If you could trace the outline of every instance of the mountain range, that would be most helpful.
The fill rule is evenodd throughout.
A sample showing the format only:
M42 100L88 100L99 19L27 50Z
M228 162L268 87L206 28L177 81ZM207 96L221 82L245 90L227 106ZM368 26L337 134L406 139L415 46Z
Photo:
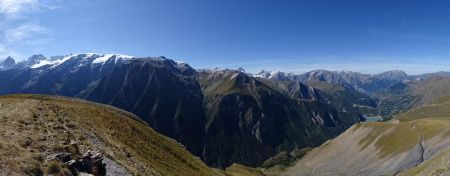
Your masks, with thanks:
M243 69L233 70L225 69L205 70L196 70L186 63L178 62L162 57L135 57L117 54L86 53L52 57L35 55L18 63L9 57L0 63L0 94L43 94L73 97L110 105L130 112L159 133L174 139L180 143L190 152L211 167L224 168L237 163L253 167L261 166L283 153L321 146L326 141L356 128L355 124L365 121L367 116L379 116L385 121L394 118L397 114L437 102L441 97L450 94L450 90L445 87L450 85L447 72L418 75L409 75L401 71L391 71L374 75L345 71L338 72L334 71L316 70L298 75L290 73L263 71L257 74L246 73ZM292 173L298 172L293 169Z
M256 77L273 80L282 80L299 81L303 83L314 87L318 83L322 84L325 82L341 86L348 91L361 93L369 97L372 101L376 103L375 107L380 111L379 113L384 116L389 117L397 113L405 111L411 108L417 107L424 104L424 101L432 101L447 93L447 89L440 89L439 86L431 84L431 82L438 81L445 81L450 76L450 72L443 72L429 73L418 75L409 75L402 71L398 70L389 71L374 75L348 71L339 71L315 70L302 74L298 74L279 72L272 72L264 70L254 75ZM420 88L423 85L427 85L435 88L436 92Z
M319 91L298 82L298 91L288 95L276 87L272 87L243 72L230 70L200 72L192 68L187 64L160 57L137 58L121 55L108 55L88 53L48 58L41 55L36 55L0 71L0 94L28 93L57 95L80 98L110 105L123 109L135 114L157 131L180 142L193 154L202 158L208 165L223 168L235 163L257 166L279 151L320 145L324 141L337 135L362 119L358 113L351 111L342 111L326 101Z

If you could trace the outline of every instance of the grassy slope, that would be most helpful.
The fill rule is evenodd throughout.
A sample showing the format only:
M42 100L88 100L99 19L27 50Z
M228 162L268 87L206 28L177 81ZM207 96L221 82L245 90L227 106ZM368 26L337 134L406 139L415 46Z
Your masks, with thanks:
M450 94L450 78L442 77L431 77L417 84L415 84L413 89L412 90L412 94L421 98L420 99L417 103L414 104L414 108L424 105L437 103L442 97Z
M178 143L157 133L133 115L124 111L112 107L80 100L71 99L60 97L54 97L38 95L11 95L0 97L0 120L2 125L0 129L0 172L9 175L21 175L38 172L48 173L52 168L57 167L61 175L68 172L60 161L47 160L48 156L63 151L70 152L75 159L88 150L97 151L124 167L130 173L136 175L230 175L208 167L199 159L193 156Z
M420 173L426 175L433 173L450 173L449 165L450 151L448 148L450 143L450 96L437 101L435 104L425 106L400 115L395 119L389 122L378 122L357 124L338 137L313 150L286 173L289 175L307 175L311 174L316 175L326 175L332 173L341 173L347 175L370 174L368 175L385 174L391 174L399 172L404 175L412 175ZM421 163L420 158L421 152L420 145L423 149L423 157L425 162ZM335 163L341 161L346 161L345 164L337 166Z
M410 168L399 173L399 175L405 175L403 176L414 175L443 175L450 174L450 147L441 151L434 157L426 161L415 167ZM428 117L432 117L435 119L450 119L450 96L446 96L438 100L435 104L423 106L406 113L399 115L396 119L403 121L409 121L417 119L422 119ZM443 123L436 124L434 125L439 127L427 128L425 130L432 134L435 133L439 133L446 138L450 138L450 132L441 131L440 128L444 127L448 129L450 127Z
M450 96L447 96L435 101L437 103L426 105L424 105L419 108L413 109L405 113L395 116L395 119L397 119L401 121L409 121L417 119L428 118L445 118L450 117Z

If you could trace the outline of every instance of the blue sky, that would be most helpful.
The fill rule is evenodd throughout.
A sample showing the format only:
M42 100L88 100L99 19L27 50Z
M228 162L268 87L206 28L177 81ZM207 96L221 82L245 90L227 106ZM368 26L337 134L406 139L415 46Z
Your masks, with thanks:
M249 0L0 0L0 57L12 56L22 59L34 54L41 53L47 56L89 52L110 53L119 53L136 56L163 56L188 63L196 68L236 68L242 66L248 71L255 72L262 69L286 71L300 73L314 69L347 70L369 73L375 73L395 69L404 70L411 74L450 70L450 2L445 1L387 0L287 0L280 1Z

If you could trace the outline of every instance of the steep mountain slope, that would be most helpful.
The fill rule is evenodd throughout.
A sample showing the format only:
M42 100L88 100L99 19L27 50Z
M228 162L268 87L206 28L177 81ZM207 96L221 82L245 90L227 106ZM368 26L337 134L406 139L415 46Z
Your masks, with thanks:
M0 97L0 114L1 118L0 139L0 163L1 173L6 175L47 174L74 174L79 171L101 174L102 169L106 169L106 174L121 175L223 175L219 171L209 168L199 159L193 156L179 144L173 140L158 134L135 116L129 113L112 107L75 99L35 95L13 95ZM89 163L88 153L92 153L93 160L91 165L78 165L78 160ZM94 164L100 159L100 164ZM101 166L102 161L106 167Z
M447 164L439 162L449 157L450 139L450 98L444 98L434 104L426 105L404 114L388 122L374 122L358 124L354 126L336 138L327 142L309 153L286 172L285 175L328 175L332 174L353 175L387 175L391 174L410 175L413 173L421 173L421 175L428 175L434 173L449 174L450 171ZM342 161L347 161L338 165Z
M201 156L204 145L203 137L206 120L202 106L203 96L197 79L195 70L187 65L180 65L171 60L165 59L144 59L136 59L125 65L116 65L112 70L110 74L104 76L97 81L89 85L89 87L75 96L92 101L106 103L127 110L137 115L142 119L151 125L154 129L163 134L178 140L197 156Z
M280 92L286 96L291 98L294 99L313 100L317 100L322 102L326 102L329 101L326 96L325 98L322 91L320 91L302 83L298 81L293 80L289 80L267 79L257 79L260 81L274 89L275 89Z
M293 99L285 96L271 87L242 72L230 70L206 72L200 73L200 82L205 95L204 104L207 118L206 131L206 141L204 151L204 161L213 166L229 165L234 162L243 163L250 166L258 166L266 159L280 151L289 151L294 149L317 145L341 132L353 124L359 121L359 117L355 114L338 111L331 106L311 99L307 100Z

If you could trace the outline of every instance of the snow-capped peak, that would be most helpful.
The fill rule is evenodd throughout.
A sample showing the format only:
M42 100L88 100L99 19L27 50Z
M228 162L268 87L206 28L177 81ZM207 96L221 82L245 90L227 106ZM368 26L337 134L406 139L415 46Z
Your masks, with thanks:
M114 58L116 64L118 59L124 59L126 60L134 58L133 56L124 55L120 54L109 54L89 53L83 53L81 54L72 54L61 57L55 59L49 58L45 58L38 60L29 67L32 68L39 68L44 66L48 66L55 67L73 58L78 58L91 61L92 64L103 64L107 61L112 58Z
M97 58L91 63L95 64L100 63L104 63L110 59L114 57L115 59L115 61L116 63L118 58L125 59L130 59L135 57L126 55L118 54L105 54L103 55L98 55L101 56Z
M272 71L262 70L258 73L254 74L254 77L265 78L270 78L277 72Z
M51 67L55 67L65 62L71 58L76 56L80 54L71 54L73 55L68 55L61 58L55 59L54 60L47 58L45 58L35 61L38 62L30 66L30 68L39 68L44 66L51 65Z

